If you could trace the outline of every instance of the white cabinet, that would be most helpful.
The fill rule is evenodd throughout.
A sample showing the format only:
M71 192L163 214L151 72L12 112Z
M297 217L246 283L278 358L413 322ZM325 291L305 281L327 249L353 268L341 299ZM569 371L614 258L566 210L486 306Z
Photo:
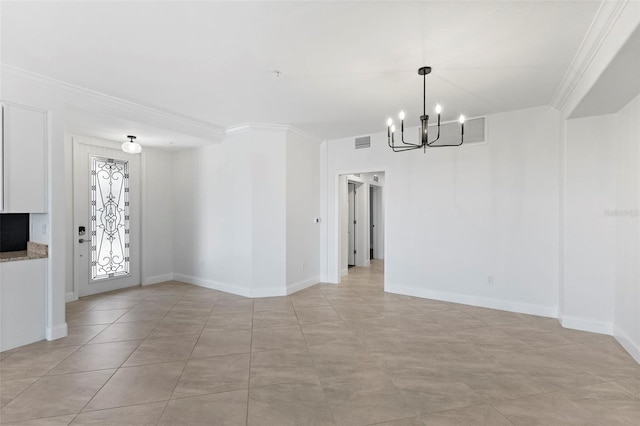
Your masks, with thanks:
M47 213L47 112L42 110L17 105L9 103L2 103L2 157L0 178L2 181L0 187L0 211L6 213Z
M41 340L45 338L46 316L45 317L46 307L45 303L47 258L5 262L0 263L0 351L3 351Z

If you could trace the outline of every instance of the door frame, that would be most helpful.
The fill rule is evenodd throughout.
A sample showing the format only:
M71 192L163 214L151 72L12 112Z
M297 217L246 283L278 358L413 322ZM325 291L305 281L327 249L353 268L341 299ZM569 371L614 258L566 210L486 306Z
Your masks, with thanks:
M70 268L73 291L73 300L81 297L124 288L139 286L143 280L142 244L143 238L143 193L144 157L140 155L132 155L121 152L119 144L108 141L85 136L69 135L72 149L71 158L71 174L70 178L71 192L71 201L70 205L71 217L71 256ZM118 285L97 291L81 294L80 284L76 275L76 265L80 248L78 231L77 226L75 185L77 156L81 154L77 153L78 145L84 145L89 147L104 148L116 151L119 155L107 156L121 160L128 160L130 164L130 174L132 169L132 160L137 160L138 179L137 186L138 218L137 242L138 247L137 256L130 253L130 268L137 268L137 280L133 279L136 284ZM111 282L120 278L115 277L102 279L100 284ZM88 222L86 236L90 237L90 226ZM90 277L86 278L90 283ZM68 296L66 301L70 301Z
M333 220L333 226L327 228L327 244L333 246L334 252L334 256L327 256L327 271L332 269L337 272L334 279L332 274L327 277L328 281L338 284L342 276L346 275L346 270L341 269L343 253L342 240L343 215L344 211L341 199L341 191L347 191L346 184L348 181L348 175L368 173L384 173L384 184L383 188L387 188L390 182L389 177L389 172L383 167L369 168L340 170L333 173L334 184L334 188L333 192L335 201L331 215ZM385 189L383 189L384 193L382 197L382 206L383 212L382 216L383 230L383 258L388 259L388 228L387 223L388 197ZM384 273L385 288L389 269L385 264ZM365 246L367 254L365 256L368 260L368 247ZM365 226L365 232L368 236L368 228ZM365 263L368 267L369 262Z
M347 266L350 267L356 265L357 242L356 237L357 210L356 206L357 200L357 188L356 183L347 179L347 207L348 211L347 216L347 238L348 242L347 245L348 249L347 256Z

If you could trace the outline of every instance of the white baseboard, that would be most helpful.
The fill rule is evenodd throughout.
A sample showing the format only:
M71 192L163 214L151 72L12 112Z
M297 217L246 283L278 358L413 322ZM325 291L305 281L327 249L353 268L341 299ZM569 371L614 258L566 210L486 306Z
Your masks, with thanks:
M563 315L565 316L559 317L561 325L565 328L596 333L608 335L613 335L613 324L605 322L595 321L581 317L569 316Z
M73 292L67 292L65 295L65 302L67 303L72 302L78 300L78 296L77 293L72 291Z
M342 277L348 275L348 267L346 268L341 270L340 275Z
M143 286L155 284L168 281L174 280L174 274L169 273L171 274L166 274L148 277L144 278L141 284Z
M320 276L318 275L295 283L287 286L286 290L286 294L289 295L319 283L320 281Z
M284 285L280 287L272 287L261 289L252 289L249 293L251 298L262 298L266 297L287 296L287 291Z
M385 291L391 293L456 303L507 311L534 315L552 318L557 318L558 306L551 307L547 306L529 304L518 302L513 302L505 300L488 298L468 295L444 292L418 288L402 286L390 284L385 284Z
M250 298L257 298L283 296L287 296L287 290L285 286L254 289L246 288L226 283L208 279L182 274L173 274L173 279L179 281L195 285L202 287L220 291L245 297ZM314 283L318 283L317 279Z
M213 280L182 274L173 274L173 279L179 281L199 286L246 297L251 297L250 293L250 289L245 288L221 282Z
M48 341L55 340L64 337L68 336L68 331L67 322L53 326L47 326L45 332L45 336Z
M638 364L640 364L640 342L635 342L623 331L617 327L614 327L613 334L615 338L631 356L635 359Z

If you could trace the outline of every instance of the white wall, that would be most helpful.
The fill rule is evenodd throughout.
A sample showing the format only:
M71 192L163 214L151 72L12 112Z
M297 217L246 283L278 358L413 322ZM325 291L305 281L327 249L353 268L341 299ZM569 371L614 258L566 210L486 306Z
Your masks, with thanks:
M565 232L564 297L562 324L567 327L611 334L614 310L614 295L612 290L615 278L615 220L604 213L615 205L615 173L614 164L617 142L611 138L616 116L608 115L567 121L565 176L566 187L564 228Z
M319 144L305 137L293 133L284 128L264 128L247 126L226 136L222 143L175 154L174 209L174 277L183 281L250 297L262 297L283 295L319 282L319 225L312 221L318 216L319 164Z
M142 153L142 248L141 252L142 264L142 285L171 280L173 276L173 260L174 256L173 237L174 228L173 217L173 180L174 176L173 167L174 153L145 147Z
M252 179L251 168L252 164L250 135L245 134L234 137L223 143L174 153L173 218L174 240L174 274L176 279L239 294L248 294L252 280Z
M640 96L636 98L616 114L568 120L566 141L565 178L566 185L564 227L565 250L564 261L564 298L562 302L562 324L566 327L614 335L621 344L640 362L640 228L639 224L640 172L640 149L638 145L640 138Z
M636 97L616 115L616 130L617 137L615 165L616 175L615 231L616 235L615 278L615 303L614 334L620 343L640 362L640 219L638 215L640 207L640 119L640 97Z
M320 217L319 195L320 163L320 143L295 133L288 132L286 146L286 270L287 294L320 282L320 223L315 223L314 219Z
M327 161L320 170L326 171L327 256L323 260L323 280L339 282L338 193L338 174L378 170L385 170L386 216L386 242L385 287L387 291L551 316L557 315L559 239L559 115L556 110L543 107L487 116L488 143L418 152L394 153L387 147L386 131L371 135L372 148L355 151L352 138L333 140L322 143ZM493 284L488 284L489 275L493 277Z
M245 135L251 139L251 149L252 163L250 172L252 177L251 201L252 205L252 268L251 297L258 297L286 295L287 269L287 159L286 133L281 131L263 131L255 130Z

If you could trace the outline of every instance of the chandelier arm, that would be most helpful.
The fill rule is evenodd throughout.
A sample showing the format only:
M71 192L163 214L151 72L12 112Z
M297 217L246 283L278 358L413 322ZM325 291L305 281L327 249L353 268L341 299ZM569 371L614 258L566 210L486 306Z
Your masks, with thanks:
M422 146L409 146L405 147L392 147L392 151L395 152L400 152L409 151L422 148Z
M418 143L414 143L406 142L404 139L404 135L402 131L401 136L401 141L403 144L413 146L420 147L423 145Z
M390 137L388 135L388 145L392 150L394 152L399 152L417 149L422 147L422 145L415 145L409 144L406 146L397 146L396 147L393 135L392 133Z

